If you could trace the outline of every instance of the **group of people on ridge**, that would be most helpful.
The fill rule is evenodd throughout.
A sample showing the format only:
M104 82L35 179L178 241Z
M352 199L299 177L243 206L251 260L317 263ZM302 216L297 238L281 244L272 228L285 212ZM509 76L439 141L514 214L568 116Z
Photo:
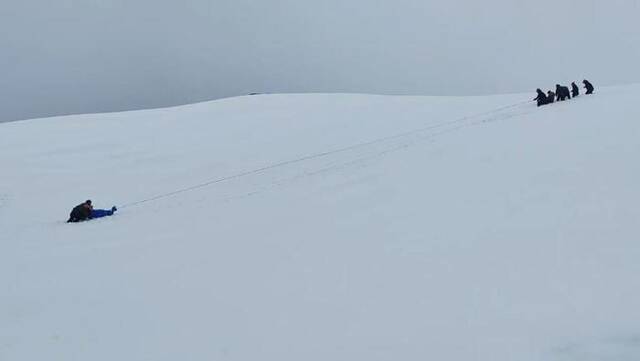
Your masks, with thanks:
M576 97L580 94L579 89L575 82L571 82L571 93L568 87L556 84L556 89L555 93L550 90L545 94L541 89L537 88L537 97L533 99L536 101L538 106L554 103L554 101L563 101L572 97ZM583 80L584 87L586 90L586 94L592 94L594 90L594 86L587 80Z
M91 200L86 200L86 201L77 206L73 208L70 214L70 217L67 223L74 223L107 216L111 216L118 210L114 205L110 210L100 209L94 209Z

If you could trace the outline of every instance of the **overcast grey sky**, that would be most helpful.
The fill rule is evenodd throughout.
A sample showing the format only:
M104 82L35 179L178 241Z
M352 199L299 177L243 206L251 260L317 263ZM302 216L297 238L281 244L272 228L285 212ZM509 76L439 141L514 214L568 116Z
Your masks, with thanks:
M461 95L525 91L587 77L597 85L640 82L640 0L438 0L105 0L3 0L0 14L0 121L61 114L108 111L166 106L257 92L351 92L397 94Z

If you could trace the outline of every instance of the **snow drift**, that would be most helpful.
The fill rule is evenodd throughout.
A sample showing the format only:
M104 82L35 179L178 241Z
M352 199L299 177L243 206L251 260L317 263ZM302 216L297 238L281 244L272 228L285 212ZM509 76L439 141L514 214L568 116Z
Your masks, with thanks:
M638 227L640 195L640 109L640 85L599 89L596 94L536 109L528 94L481 97L399 97L356 95L260 95L158 110L64 117L0 124L0 360L488 360L640 360L640 248ZM97 207L123 206L116 217L78 224L64 224L71 208L90 197Z

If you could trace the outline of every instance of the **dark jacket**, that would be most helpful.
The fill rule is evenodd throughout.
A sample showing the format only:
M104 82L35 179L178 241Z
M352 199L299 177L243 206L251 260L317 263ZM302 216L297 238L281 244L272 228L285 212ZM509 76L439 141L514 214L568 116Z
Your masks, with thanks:
M579 89L575 82L572 82L571 85L572 92L572 96L575 97L579 95Z
M556 85L556 92L557 100L562 101L566 100L564 99L569 99L571 98L570 93L568 87L563 86L559 85Z
M84 204L86 203L83 203L73 208L73 210L71 211L69 220L66 222L77 222L84 221L88 219L91 219L91 209Z
M553 103L555 99L556 94L552 91L548 91L547 98L547 103Z
M538 101L537 102L537 106L541 106L542 105L547 104L547 97L545 93L540 89L538 89L536 90L537 94L537 97L532 100Z
M586 94L592 94L594 90L594 86L587 80L584 80L583 82L585 86L586 92Z

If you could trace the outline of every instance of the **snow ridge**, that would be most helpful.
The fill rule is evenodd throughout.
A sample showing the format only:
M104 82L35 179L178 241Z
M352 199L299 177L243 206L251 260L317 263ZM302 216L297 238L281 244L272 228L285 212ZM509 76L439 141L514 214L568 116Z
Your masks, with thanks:
M158 110L74 116L0 124L0 246L0 360L171 360L182 359L245 360L379 360L582 361L639 359L640 247L638 237L640 165L639 85L597 89L596 94L537 108L528 93L482 97L399 97L360 95L260 95ZM64 223L71 208L89 197L98 208L127 203L116 216L72 225Z

